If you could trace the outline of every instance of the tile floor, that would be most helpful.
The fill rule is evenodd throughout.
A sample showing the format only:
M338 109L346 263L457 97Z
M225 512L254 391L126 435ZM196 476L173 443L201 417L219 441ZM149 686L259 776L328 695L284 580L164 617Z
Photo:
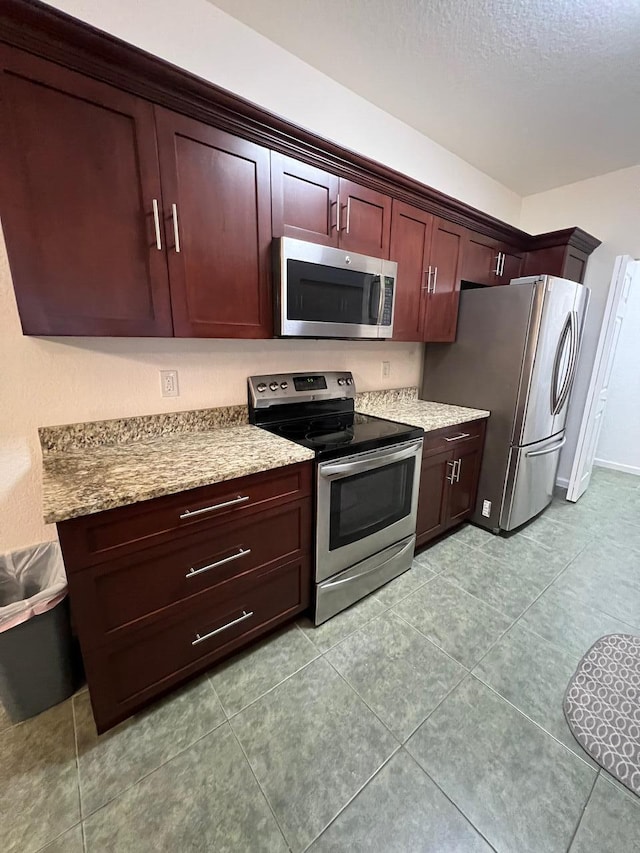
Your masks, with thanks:
M564 690L581 655L602 633L640 631L640 480L599 469L588 492L576 506L559 501L519 534L502 540L468 525L420 554L410 571L377 593L316 630L306 620L285 629L104 736L96 737L86 691L32 720L13 727L0 710L0 845L4 853L68 853L222 851L381 851L499 851L503 853L604 853L640 851L640 800L598 769L572 738L560 707Z

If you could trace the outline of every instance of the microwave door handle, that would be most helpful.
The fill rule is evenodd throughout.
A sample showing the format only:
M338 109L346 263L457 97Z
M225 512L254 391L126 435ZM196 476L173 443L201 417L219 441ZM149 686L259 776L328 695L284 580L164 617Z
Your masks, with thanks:
M369 316L370 320L377 325L380 321L382 314L382 310L381 306L384 298L384 294L380 275L372 277L369 295Z
M379 278L380 285L379 286L379 297L378 308L377 325L382 325L383 319L383 314L385 294L385 286L383 283L382 275Z

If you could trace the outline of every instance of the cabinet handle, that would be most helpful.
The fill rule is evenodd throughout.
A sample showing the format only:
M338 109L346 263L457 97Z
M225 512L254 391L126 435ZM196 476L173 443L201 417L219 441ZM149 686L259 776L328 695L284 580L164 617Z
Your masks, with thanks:
M160 230L160 224L158 202L155 198L152 201L155 234L156 240L156 248L160 251L162 251L161 235Z
M180 243L178 225L178 219L177 206L174 202L172 205L172 215L173 223L174 237L175 249L176 253L180 253Z
M456 460L455 465L454 471L455 479L455 483L459 482L460 478L461 466L461 460L460 458Z
M243 503L249 500L249 496L239 496L231 500L196 510L187 510L179 516L181 520L193 517L219 509L231 506L236 504Z
M428 294L430 291L430 285L432 269L430 265L427 270L424 271L423 275L426 279L426 284L423 285L422 289L427 291Z
M349 234L350 232L350 204L351 198L349 195L347 202L346 209L347 207L346 220L346 233Z
M243 608L243 614L236 619L202 636L197 632L196 637L192 642L192 646L196 645L250 618L254 615L254 611L246 612Z
M500 275L501 277L504 273L505 255L505 254L506 253L501 253L501 258Z
M434 294L436 293L437 281L438 268L439 267L435 266L433 272L433 277L432 288L431 292Z
M501 275L500 274L500 273L501 251L500 253L499 251L496 257L496 267L494 271L493 269L493 273L497 276Z
M447 477L448 482L453 485L455 481L456 461L448 461L446 465L451 466L451 471L450 476Z
M335 204L336 204L336 229L339 234L340 231L340 221L341 217L340 212L340 193L338 192Z
M458 434L458 435L450 437L445 437L444 441L451 442L459 440L470 437L470 434L462 433Z
M197 569L191 567L185 576L187 579L195 576L223 565L236 560L251 553L251 549L243 549L241 546L238 552L220 560Z

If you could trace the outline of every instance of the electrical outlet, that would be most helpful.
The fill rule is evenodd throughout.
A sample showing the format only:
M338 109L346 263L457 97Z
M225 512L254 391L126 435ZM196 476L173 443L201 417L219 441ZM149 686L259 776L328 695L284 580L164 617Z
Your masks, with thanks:
M490 517L491 512L492 502L488 500L483 500L482 511L482 515L485 517Z
M177 370L160 370L161 395L164 397L175 397L179 396L178 374Z
M383 378L386 378L390 376L391 369L391 365L389 361L383 361L382 363L382 367L381 374Z

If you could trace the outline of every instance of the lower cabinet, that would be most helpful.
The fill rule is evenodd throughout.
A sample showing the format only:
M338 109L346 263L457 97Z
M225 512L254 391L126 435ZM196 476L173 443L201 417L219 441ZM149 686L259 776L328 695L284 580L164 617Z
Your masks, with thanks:
M67 570L72 613L82 652L97 730L102 733L154 699L307 608L311 597L312 464L305 463L163 498L59 523L60 540ZM96 531L110 531L110 555L96 563L95 549L91 554L84 545L95 540ZM191 522L185 507L197 506L197 524ZM230 509L228 495L230 491L243 499Z
M481 462L484 445L485 421L479 420L427 433L425 437L422 462L416 533L416 547L420 547L435 537L462 522L471 515L475 504Z

